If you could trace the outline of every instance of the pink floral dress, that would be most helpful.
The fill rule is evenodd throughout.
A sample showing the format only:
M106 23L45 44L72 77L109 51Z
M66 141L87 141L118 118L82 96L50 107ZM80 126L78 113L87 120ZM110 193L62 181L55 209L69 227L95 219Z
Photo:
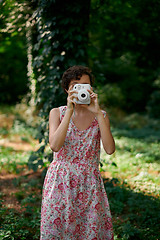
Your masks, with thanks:
M45 178L43 192L41 216L41 240L113 240L113 233L110 210L107 197L99 170L100 148L100 131L98 122L95 118L91 125L86 130L80 131L74 124L71 119L64 144L60 150L54 154L54 159L50 165ZM59 108L60 112L60 120L62 120L64 116L67 106L63 106Z

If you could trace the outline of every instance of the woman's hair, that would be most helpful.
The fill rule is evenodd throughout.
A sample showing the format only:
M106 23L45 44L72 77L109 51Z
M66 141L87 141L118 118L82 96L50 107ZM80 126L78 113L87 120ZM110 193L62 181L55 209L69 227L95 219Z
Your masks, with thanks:
M81 75L88 75L90 79L91 84L92 86L94 81L94 77L91 73L91 70L87 67L79 65L75 65L77 66L73 66L68 69L63 73L62 80L62 87L65 91L65 89L68 90L70 82L73 80L81 80L79 79L83 76Z

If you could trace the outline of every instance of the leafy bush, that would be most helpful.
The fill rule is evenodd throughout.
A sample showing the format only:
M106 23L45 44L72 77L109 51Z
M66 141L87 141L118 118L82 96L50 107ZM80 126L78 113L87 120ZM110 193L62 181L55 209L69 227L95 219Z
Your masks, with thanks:
M4 208L0 210L0 223L1 221L0 238L2 240L17 240L22 239L20 240L33 239L37 240L39 239L39 235L40 215L40 209L36 209L32 208L27 212L27 210L21 213L17 213L14 209L10 209Z
M100 105L110 108L117 107L117 106L122 107L124 103L124 97L121 90L117 85L118 84L107 84L102 87L102 86L98 88L99 100Z
M147 109L150 117L157 118L159 118L160 120L160 105L159 107L160 101L160 90L157 90L155 91L151 94L150 99L147 106Z

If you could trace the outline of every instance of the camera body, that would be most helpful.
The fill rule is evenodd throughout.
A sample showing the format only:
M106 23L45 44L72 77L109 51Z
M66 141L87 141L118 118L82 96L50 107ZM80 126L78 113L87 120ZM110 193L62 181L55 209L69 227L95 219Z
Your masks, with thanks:
M91 88L90 84L75 84L72 90L75 91L79 92L77 94L73 94L78 97L78 101L75 97L74 100L77 104L90 104L91 100L90 97L90 93L86 90L91 90Z

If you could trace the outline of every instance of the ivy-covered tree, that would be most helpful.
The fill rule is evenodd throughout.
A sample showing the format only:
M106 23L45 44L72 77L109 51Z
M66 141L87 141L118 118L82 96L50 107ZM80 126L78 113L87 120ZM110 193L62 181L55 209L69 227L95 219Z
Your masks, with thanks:
M76 65L84 65L88 64L87 48L88 40L88 28L89 18L90 0L76 0L74 1L70 0L66 1L56 0L41 0L37 1L38 5L37 11L35 12L34 17L36 21L37 33L37 39L34 37L35 42L33 52L34 60L33 64L35 77L37 82L36 87L36 104L40 114L42 121L38 129L39 133L37 137L42 144L41 148L29 158L29 166L35 170L36 170L39 165L43 165L44 159L49 157L44 153L45 147L48 143L48 118L50 110L55 107L65 104L65 95L62 91L61 84L61 78L64 71L71 66Z

